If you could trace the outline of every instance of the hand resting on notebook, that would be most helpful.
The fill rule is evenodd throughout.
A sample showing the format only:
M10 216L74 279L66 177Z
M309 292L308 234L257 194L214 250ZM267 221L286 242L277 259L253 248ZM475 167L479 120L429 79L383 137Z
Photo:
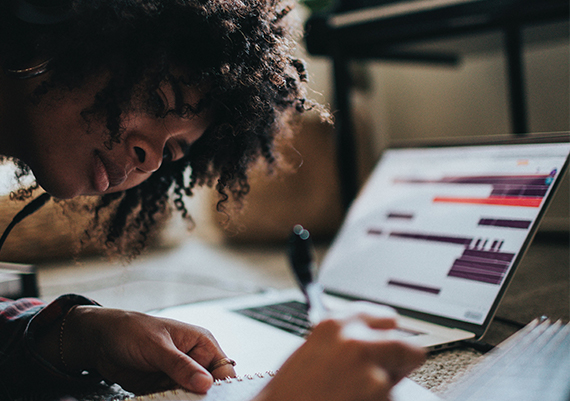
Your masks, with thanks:
M52 329L44 332L38 343L39 350L48 361L68 372L95 371L105 379L119 384L127 390L139 393L159 390L179 386L195 392L202 393L209 389L215 379L222 379L229 376L236 376L233 367L229 364L218 367L210 373L208 369L214 362L226 357L211 334L206 329L169 319L152 317L142 313L92 306L76 306L66 315L65 329L61 338L60 324L51 325ZM59 344L63 347L59 349L53 344Z

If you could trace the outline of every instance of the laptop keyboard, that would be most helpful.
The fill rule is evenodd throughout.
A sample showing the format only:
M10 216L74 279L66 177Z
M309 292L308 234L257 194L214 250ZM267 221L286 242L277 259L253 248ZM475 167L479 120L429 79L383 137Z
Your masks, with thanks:
M307 304L297 301L288 301L286 302L236 310L234 312L244 315L253 319L270 325L301 337L305 337L311 332L311 324L308 319ZM421 332L403 328L397 328L396 330L401 337L407 337L424 334Z
M266 323L283 330L301 337L305 337L310 333L311 325L308 319L307 304L296 301L287 302L237 310L234 311L261 322Z

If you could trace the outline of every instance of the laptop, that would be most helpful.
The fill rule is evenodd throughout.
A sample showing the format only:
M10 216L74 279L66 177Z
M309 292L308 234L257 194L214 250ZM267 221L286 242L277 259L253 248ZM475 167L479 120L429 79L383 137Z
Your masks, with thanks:
M570 136L566 133L528 136L521 138L488 138L467 143L437 143L396 145L385 150L366 183L351 206L343 223L320 266L318 280L325 289L324 303L332 310L352 308L355 302L365 301L367 308L377 308L380 314L389 306L400 314L397 333L405 340L431 351L453 346L466 339L477 339L483 336L547 208L568 167L570 151ZM238 374L277 369L294 350L301 345L309 332L302 292L295 288L288 290L277 290L246 296L172 307L151 313L209 328L228 355L239 362L236 368Z

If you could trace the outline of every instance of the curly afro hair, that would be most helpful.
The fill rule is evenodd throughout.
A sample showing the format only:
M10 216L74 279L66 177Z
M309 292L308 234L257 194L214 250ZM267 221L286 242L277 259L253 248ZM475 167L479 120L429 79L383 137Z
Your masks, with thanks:
M91 107L83 112L85 118L101 118L106 124L109 136L108 147L121 140L122 117L142 95L145 111L160 117L173 112L184 117L206 110L212 117L212 124L182 160L164 164L144 183L125 192L103 195L94 209L94 225L102 224L99 212L113 205L112 214L104 228L106 244L122 253L136 254L142 249L158 215L166 211L170 203L186 217L185 196L190 196L196 186L207 185L216 188L221 197L218 208L230 197L240 201L249 189L247 171L252 162L261 157L271 166L275 163L274 141L278 135L288 135L290 118L309 108L305 95L306 74L304 64L292 56L296 25L287 17L294 4L278 0L67 0L70 4L69 16L65 21L49 25L31 24L21 21L5 9L0 8L0 54L5 68L23 65L39 58L48 59L51 73L37 91L38 97L54 88L73 89L81 86L93 75L109 73L110 78ZM174 109L167 112L156 106L156 89L167 81L176 93L182 93L184 86L200 87L204 96L197 106L178 102ZM173 69L184 73L173 75Z

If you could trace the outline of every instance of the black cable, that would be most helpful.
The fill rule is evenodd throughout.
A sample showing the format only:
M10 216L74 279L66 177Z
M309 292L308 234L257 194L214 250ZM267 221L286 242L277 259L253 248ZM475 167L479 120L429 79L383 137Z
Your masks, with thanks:
M26 217L41 208L51 197L48 193L44 193L39 196L26 205L21 211L16 214L10 223L4 231L0 239L0 251L4 243L9 234L15 225L17 224Z
M488 343L478 340L463 340L462 343L465 346L473 349L483 354L484 354L494 349L494 346Z
M495 316L494 319L495 321L510 325L515 327L518 329L520 329L526 326L526 324L504 317L499 316Z

